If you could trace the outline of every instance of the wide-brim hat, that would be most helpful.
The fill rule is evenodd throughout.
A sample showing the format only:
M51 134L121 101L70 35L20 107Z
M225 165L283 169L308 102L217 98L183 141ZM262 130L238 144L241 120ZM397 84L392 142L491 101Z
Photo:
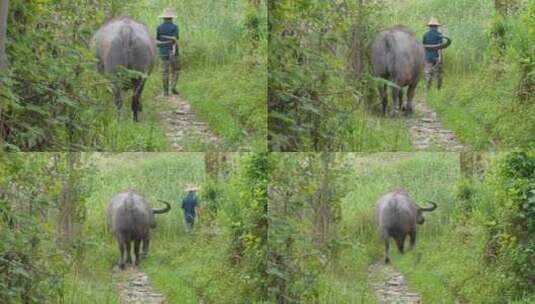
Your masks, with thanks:
M441 25L438 20L437 18L433 17L431 17L427 25L430 26L441 26Z
M189 184L191 185L187 185L187 187L183 190L187 192L198 191L199 189L199 187Z
M177 17L173 9L171 8L165 8L161 15L160 14L159 18L175 18Z

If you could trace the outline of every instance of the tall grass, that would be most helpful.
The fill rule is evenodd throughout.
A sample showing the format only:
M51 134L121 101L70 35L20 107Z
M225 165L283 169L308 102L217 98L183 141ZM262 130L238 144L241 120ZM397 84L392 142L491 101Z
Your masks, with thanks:
M255 294L249 295L247 274L243 269L245 261L240 264L233 264L231 258L235 252L234 226L237 220L231 217L237 212L245 212L236 209L242 193L236 187L240 177L232 178L224 183L225 187L217 194L219 213L210 213L208 203L201 198L199 215L196 220L194 232L191 236L186 233L183 220L184 216L180 207L185 187L190 183L201 185L204 180L204 153L137 153L103 154L85 154L85 161L90 161L95 164L95 171L87 178L93 193L86 201L87 211L81 237L83 241L79 256L66 278L65 297L75 303L117 303L117 291L114 285L124 277L115 267L119 254L116 242L106 225L106 208L110 198L117 193L128 189L132 189L143 195L154 207L160 206L156 199L162 199L172 203L171 212L156 216L157 227L151 231L151 239L148 257L139 266L140 270L147 273L156 292L163 293L170 303L251 303L243 295L260 296ZM230 165L231 176L238 171ZM237 155L234 161L228 161L233 164L240 163Z
M182 67L178 86L182 96L192 104L193 109L202 121L206 121L213 131L223 139L222 147L212 147L212 150L265 150L266 126L267 117L266 110L266 82L267 77L266 62L267 42L266 17L267 13L264 4L255 10L242 0L208 1L195 1L191 0L179 1L157 0L159 1L143 1L132 7L130 13L147 25L154 34L162 20L157 17L165 7L173 7L178 15L175 21L179 26ZM258 45L248 37L245 17L251 9L259 22ZM161 91L160 61L154 70L151 94L152 98ZM184 151L200 151L191 141L186 141Z
M86 202L87 210L86 220L82 232L86 248L70 273L67 277L66 298L71 299L73 303L115 303L117 291L112 280L112 267L118 259L118 251L116 242L107 228L105 211L108 201L115 193L129 189L133 189L144 195L155 207L159 204L155 199L160 198L173 203L170 213L156 217L158 228L153 230L150 253L147 260L142 263L142 270L147 264L149 273L152 265L153 269L169 269L168 262L154 265L154 260L161 258L159 253L162 247L174 245L184 246L186 239L182 222L182 216L179 201L184 194L183 190L187 184L191 182L199 184L203 178L203 163L202 154L198 153L162 154L140 153L129 153L103 156L99 154L85 154L97 163L95 175L90 179L92 194ZM157 290L164 289L162 281L156 277L154 283ZM190 294L189 288L185 287L176 291L185 294ZM176 278L166 277L166 283L175 282Z
M425 96L423 86L420 87L417 98L424 99L437 110L446 127L452 129L460 140L475 149L506 149L510 147L531 148L533 144L534 125L530 122L535 112L533 103L520 101L517 95L522 76L520 62L530 59L520 51L525 49L527 45L533 45L533 39L529 35L529 14L526 10L528 1L524 2L520 14L498 22L492 1L473 0L457 0L453 1L439 0L409 0L407 1L390 1L383 7L383 22L386 26L400 23L407 25L421 37L427 29L426 24L431 16L437 17L443 25L440 30L454 41L444 52L444 85L441 91L432 90L429 95ZM496 45L492 44L492 26L501 21L506 29L506 52L496 58Z
M433 239L446 232L450 215L454 205L454 194L455 182L458 176L457 161L457 155L453 153L423 153L403 154L379 153L368 156L362 155L353 155L348 157L348 166L353 172L346 180L349 184L344 187L348 192L341 201L342 217L339 229L340 237L346 242L352 245L341 251L339 263L347 267L340 269L334 277L333 290L335 286L341 285L350 290L350 303L370 303L374 302L368 276L368 266L372 263L381 261L383 252L382 244L375 219L375 203L380 196L398 186L408 191L415 201L420 202L424 205L424 200L432 200L439 204L439 209L432 213L428 214L428 220L419 230L418 243L428 239ZM405 259L409 256L417 255L421 257L427 255L418 244L415 250L402 257L392 249L393 263L397 266L399 259ZM363 294L368 296L364 302L359 300ZM421 268L418 273L425 274L427 270Z

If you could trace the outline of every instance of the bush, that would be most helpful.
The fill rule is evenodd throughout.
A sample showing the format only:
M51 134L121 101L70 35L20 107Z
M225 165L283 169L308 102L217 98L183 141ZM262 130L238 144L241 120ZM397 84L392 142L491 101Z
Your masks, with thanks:
M493 262L498 263L499 267L512 283L509 287L516 295L535 293L535 236L535 188L535 155L524 152L513 152L506 155L498 161L497 168L491 179L491 185L496 194L496 199L499 203L494 210L488 214L487 228L489 240L486 250L497 253Z

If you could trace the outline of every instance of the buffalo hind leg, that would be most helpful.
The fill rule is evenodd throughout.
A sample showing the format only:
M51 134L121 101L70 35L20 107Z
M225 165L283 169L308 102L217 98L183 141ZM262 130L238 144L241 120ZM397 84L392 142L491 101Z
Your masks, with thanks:
M414 230L415 231L411 231L409 235L410 241L410 249L413 249L414 246L416 241L416 231Z
M392 87L392 111L391 113L392 117L397 117L397 112L401 105L401 95L402 91L400 88L396 87Z
M140 239L136 239L134 242L134 249L135 261L135 265L137 266L139 265L140 257L140 244L141 240Z
M131 249L131 243L130 241L126 241L126 264L132 264Z
M385 247L384 256L385 256L384 260L385 264L389 264L390 263L389 254L389 235L385 228L385 230L383 232L383 236Z
M396 242L399 252L403 254L404 252L404 246L405 238L406 236L404 235L398 238L396 238Z
M410 84L407 90L407 103L405 107L404 108L405 113L407 114L411 114L413 111L413 101L415 93L416 87L417 87L417 83L412 83L414 84Z
M145 82L144 79L140 78L136 78L132 80L133 84L133 90L132 105L133 117L134 121L138 122L138 113L142 111L141 100L141 96Z
M387 101L387 85L385 84L386 85L381 85L379 86L379 90L382 106L382 115L384 116L386 115Z
M126 250L126 242L122 237L118 237L118 243L120 252L119 267L120 269L124 270L125 268L125 264L126 256L125 258Z
M143 244L143 246L141 256L142 258L146 258L148 254L149 249L149 245L150 241L149 237L145 237L142 242Z

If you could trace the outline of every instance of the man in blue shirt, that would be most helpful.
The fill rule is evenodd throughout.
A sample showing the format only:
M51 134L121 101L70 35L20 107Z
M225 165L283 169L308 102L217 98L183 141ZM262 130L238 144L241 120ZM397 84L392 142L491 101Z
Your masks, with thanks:
M443 63L442 53L442 49L448 47L451 42L451 40L444 36L437 30L440 24L436 18L431 17L428 25L430 29L427 33L424 34L423 43L425 50L425 76L427 84L427 91L431 88L433 78L437 77L437 86L439 90L442 86L443 74L442 61ZM446 44L443 43L443 37L447 40Z
M187 234L191 234L195 220L196 214L198 210L198 200L196 194L199 188L196 187L190 186L185 189L186 195L182 201L182 207L184 214L184 218Z
M178 72L180 68L178 38L179 40L179 29L177 25L173 23L173 18L176 18L176 16L171 8L166 8L163 13L159 17L164 19L163 23L157 28L157 44L159 48L159 54L162 61L162 75L164 96L169 96L169 86L173 94L178 94L177 86L178 78ZM170 75L172 79L168 79Z

